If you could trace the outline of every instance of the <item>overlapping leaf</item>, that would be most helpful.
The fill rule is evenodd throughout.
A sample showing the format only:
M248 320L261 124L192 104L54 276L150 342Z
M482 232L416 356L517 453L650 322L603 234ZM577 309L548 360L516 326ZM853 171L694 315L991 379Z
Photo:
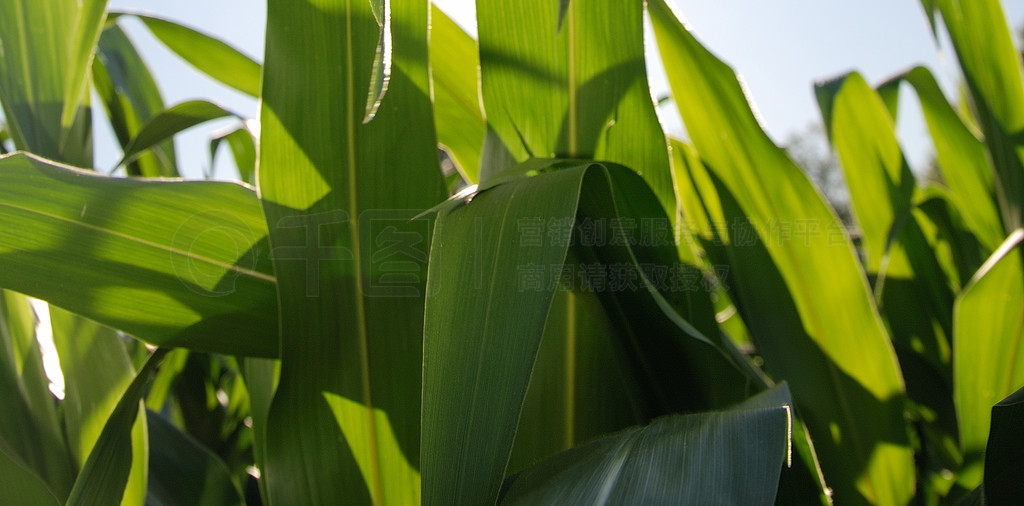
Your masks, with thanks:
M981 460L988 440L992 406L1024 384L1024 368L1020 359L1024 352L1024 276L1019 243L1024 239L1024 230L1018 230L1007 239L978 272L956 301L954 319L954 396L960 428L961 445L967 468L959 481L969 487L977 486L981 480Z
M638 177L622 167L585 163L485 188L472 197L454 201L440 211L431 256L424 336L424 377L422 461L424 501L476 504L495 500L506 465L557 283L535 283L529 269L563 271L573 226L566 227L544 247L521 247L518 225L540 216L572 223L584 209L593 220L614 217L650 218L651 206L660 212L656 198ZM707 402L727 404L743 398L752 384L734 361L676 313L675 307L658 292L665 280L643 269L656 266L673 267L655 254L636 256L620 229L617 240L593 253L592 267L615 265L634 276L635 287L605 285L598 293L613 319L644 321L646 331L627 326L618 332L622 340L612 344L628 365L630 381L640 382L650 398L636 400L641 409L677 410ZM599 270L583 276L591 289L602 280ZM563 378L550 388L564 388L572 382ZM674 256L674 242L663 243Z
M265 474L271 504L317 504L416 503L420 492L414 476L419 466L419 425L425 256L429 237L428 222L409 218L442 200L445 192L438 163L429 93L427 58L427 2L420 0L391 0L391 80L374 117L365 122L367 95L383 29L369 2L335 0L326 2L272 0L268 5L267 53L264 68L258 184L272 243L280 297L282 363L280 381L266 424Z
M726 504L769 504L775 499L781 470L790 456L791 408L788 388L783 385L724 411L663 417L644 427L632 428L573 449L530 468L510 478L504 489L501 504L559 505L612 504L697 504L707 502L711 493L716 500Z
M700 159L707 167L721 205L720 214L727 220L729 281L767 371L778 380L788 380L814 439L824 472L839 501L850 503L885 502L904 503L914 492L914 467L904 428L902 379L891 347L851 245L837 219L796 166L776 147L761 129L732 70L701 46L662 0L647 3L674 95Z
M516 162L532 157L591 158L619 163L638 171L652 188L668 214L675 211L675 206L665 140L650 96L644 60L642 3L638 1L609 2L588 0L565 1L560 8L548 0L531 0L519 2L482 2L478 8L478 20L482 93L489 131L485 145L481 181L485 181Z

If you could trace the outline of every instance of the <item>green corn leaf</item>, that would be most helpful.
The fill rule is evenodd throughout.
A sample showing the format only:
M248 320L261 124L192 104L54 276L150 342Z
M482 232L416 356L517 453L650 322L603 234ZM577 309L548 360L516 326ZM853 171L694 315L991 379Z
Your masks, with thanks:
M480 161L486 129L479 94L479 55L476 42L436 6L431 6L430 59L434 106L434 116L438 140L452 155L463 178L472 185L479 182Z
M132 12L111 12L111 17L129 15L139 18L153 35L175 53L200 71L220 82L250 96L256 97L260 96L261 65L231 46L217 39L172 21L155 16Z
M144 124L166 108L153 77L133 45L119 25L113 24L101 34L92 73L94 86L106 112L117 139L123 150L137 136ZM141 155L126 167L128 175L151 177L163 176L168 177L178 176L175 158L175 148L173 138L168 138Z
M838 153L850 192L854 213L862 232L862 243L868 275L874 282L876 300L890 330L911 398L939 414L941 426L952 435L956 433L955 414L951 400L952 381L951 352L953 291L919 220L920 211L915 209L914 199L919 190L896 138L895 125L880 97L859 74L853 73L816 87L819 102L832 143Z
M574 0L557 9L550 0L531 0L519 2L481 2L477 11L483 100L490 134L485 145L481 181L486 181L515 162L534 157L592 158L618 163L638 171L649 184L671 217L675 207L666 144L650 95L644 58L642 2L635 1L611 2L588 0Z
M76 468L81 470L121 396L136 374L117 332L51 305L50 320L55 348L58 354L65 385L65 396L61 405L70 453L75 460ZM146 429L144 420L137 420L132 428L133 449L135 453L121 505L142 505L145 499L146 489Z
M7 504L20 504L46 506L58 506L62 503L47 486L48 485L15 457L9 454L6 448L0 445L0 500Z
M81 2L42 2L34 0L3 0L0 5L0 45L3 49L3 56L0 60L0 99L16 149L30 151L42 156L81 167L92 167L91 115L88 108L88 95L84 94L84 73L89 68L87 61L83 65L74 64L83 74L75 80L68 63L79 58L91 58L91 50L77 47L74 37L83 6ZM75 113L65 115L65 95L70 86L82 99L68 106L76 108ZM89 0L90 18L94 17L97 1ZM82 32L85 37L90 21L83 21ZM75 119L65 128L63 116Z
M1009 237L977 273L957 299L954 316L954 396L960 428L960 438L965 460L965 471L961 474L960 483L970 489L981 483L981 463L988 439L991 417L991 407L1024 384L1024 368L1019 357L1024 355L1024 270L1019 246L1024 239L1024 230L1017 230Z
M117 166L132 162L143 152L172 138L175 134L192 127L211 120L232 116L242 119L240 116L225 109L220 106L204 100L192 100L171 107L159 113L146 122L132 140L124 149L124 154Z
M550 312L556 286L548 283L533 284L526 269L560 270L566 263L569 240L578 211L601 220L617 217L647 218L652 207L660 212L660 203L638 176L617 165L582 164L489 186L462 203L441 207L431 252L424 336L423 434L421 450L424 501L475 504L494 501L506 467L531 374L549 315L557 322L566 315ZM751 385L734 362L677 314L672 304L658 293L655 279L641 269L658 255L636 256L625 237L618 236L618 247L599 248L587 265L619 265L632 272L637 286L597 289L606 311L627 320L645 322L643 331L626 327L617 333L627 337L615 347L637 350L635 375L653 395L652 403L662 410L680 409L688 402L703 405L711 401L726 405L744 397ZM560 236L541 247L522 247L518 226L538 216L567 221L571 226L558 229ZM670 236L663 244L674 255L675 248ZM563 388L571 382L563 377L552 388ZM585 276L587 283L597 283L601 275ZM623 188L621 197L612 188ZM666 229L672 230L663 213ZM456 482L449 476L464 476Z
M926 11L932 13L937 6L955 49L969 95L969 101L985 139L994 169L994 187L998 200L1005 234L1023 226L1022 209L1024 202L1024 145L1019 136L1024 127L1024 89L1021 60L1013 41L1001 3L997 0L980 0L968 2L953 0L922 1Z
M788 388L784 384L725 411L663 417L644 427L632 428L573 449L532 467L509 479L504 488L501 504L559 505L700 504L711 498L725 504L769 504L775 499L781 471L790 458L792 421L791 402Z
M517 472L536 462L599 436L648 421L650 408L646 400L647 394L633 376L631 368L620 359L623 348L615 326L606 314L597 294L592 289L582 287L578 276L593 266L577 260L564 263L564 270L544 269L541 275L535 268L533 274L546 283L560 281L549 278L552 270L563 277L555 292L524 401L507 470Z
M244 501L238 486L224 462L204 446L178 429L158 414L147 411L145 421L148 427L150 449L149 456L149 488L147 492L147 502L169 506L204 506L243 505Z
M368 1L297 2L273 0L268 4L267 53L264 67L258 184L266 219L270 226L281 305L281 378L267 418L264 473L270 504L402 504L418 502L419 427L425 261L429 242L429 221L409 219L445 198L445 189L438 162L429 92L427 60L427 2L420 0L391 0L392 72L387 92L373 118L365 124L367 93L382 31Z
M213 167L217 150L222 142L226 142L231 150L241 180L249 184L255 184L256 150L256 144L253 136L248 129L241 127L223 135L213 138L210 143L211 167Z
M1024 434L1019 430L1024 420L1024 387L998 403L992 409L992 424L985 457L984 490L985 498L989 504L1011 504L1019 500L1019 489L1020 479L1024 474L1024 466L1019 458L1024 450Z
M0 218L9 225L0 230L0 285L27 293L152 343L247 356L277 356L275 281L266 249L266 229L253 191L233 183L165 182L110 178L54 164L30 155L14 154L0 159Z
M68 47L66 66L67 75L65 79L62 116L62 131L61 146L67 141L66 136L71 132L80 102L89 102L84 95L88 92L89 72L98 40L105 24L106 16L107 0L85 0L78 3L79 7L73 32L67 41Z
M22 472L30 474L47 486L50 494L60 499L66 498L72 486L75 470L66 447L54 400L48 389L48 380L43 369L41 351L36 338L34 315L26 297L3 289L0 293L0 397L4 402L4 409L0 410L0 450L5 451L6 466L21 469L11 476L22 476ZM0 490L10 490L1 486Z
M145 460L147 453L145 437L138 439L133 428L140 412L145 413L141 401L146 384L162 361L168 350L159 349L152 354L124 392L106 423L81 472L78 476L66 504L67 506L90 505L105 505L121 503L131 473L135 467L134 461L141 458Z
M906 503L914 493L914 462L907 442L903 414L903 382L892 349L849 240L838 221L804 175L763 132L733 71L701 46L662 0L651 0L648 6L672 90L695 148L710 173L726 222L726 250L731 268L728 280L769 375L789 382L797 405L806 418L827 481L834 490L836 501L848 503Z
M989 253L999 245L1005 234L1000 218L993 186L993 169L983 143L950 105L931 72L922 67L917 67L879 86L879 93L889 100L896 102L901 82L905 82L911 85L920 101L924 116L935 145L937 158L942 176L950 191L950 196L961 211L969 228L983 243Z
M241 371L243 375L250 402L250 415L252 419L253 443L253 455L255 465L260 472L265 472L266 467L266 435L267 419L272 401L277 388L280 375L280 360L245 358L242 363ZM259 479L260 497L265 498L270 498L266 479Z

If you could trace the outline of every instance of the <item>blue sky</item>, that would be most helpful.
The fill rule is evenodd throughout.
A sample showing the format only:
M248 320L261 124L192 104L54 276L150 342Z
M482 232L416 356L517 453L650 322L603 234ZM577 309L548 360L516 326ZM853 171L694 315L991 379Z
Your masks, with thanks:
M920 63L934 70L950 94L958 75L951 58L943 58L934 42L918 0L862 0L855 2L820 0L669 0L702 40L714 52L733 66L743 77L770 134L778 142L820 120L812 89L813 82L857 69L873 84ZM111 9L139 10L158 14L222 38L258 60L262 60L265 13L263 3L250 0L111 0ZM247 116L257 116L256 102L198 74L154 41L133 19L125 25L153 70L169 105L193 98L209 98ZM932 149L926 128L911 94L907 93L900 114L900 136L913 167L925 164ZM231 125L229 119L194 129L179 136L179 155L187 176L199 177L208 166L207 145L211 133ZM471 33L475 33L473 0L435 0L436 4ZM97 140L109 146L97 150L97 168L107 168L118 159L109 133L97 130ZM1009 22L1015 26L1024 22L1024 2L1004 2ZM651 81L655 95L665 94L668 88L663 74L655 64L651 69ZM669 133L679 133L682 129L676 113L669 107L661 115ZM218 164L217 177L231 177L230 163Z

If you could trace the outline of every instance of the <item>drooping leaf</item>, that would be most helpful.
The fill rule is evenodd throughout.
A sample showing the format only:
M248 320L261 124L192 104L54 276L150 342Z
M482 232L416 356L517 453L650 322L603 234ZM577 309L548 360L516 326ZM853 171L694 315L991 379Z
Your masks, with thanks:
M209 450L156 413L147 410L145 420L148 425L150 447L149 458L149 487L147 493L147 502L170 506L201 506L242 505L244 501L238 486L224 462Z
M117 166L132 162L143 152L150 148L166 141L181 131L211 120L232 116L242 119L240 116L225 109L220 106L204 100L192 100L171 107L161 112L147 121L132 140L124 149L124 154Z
M671 217L675 207L666 144L650 95L644 58L642 2L615 2L576 0L558 5L548 0L530 0L519 2L480 2L478 16L482 95L488 126L491 130L484 149L481 181L486 181L514 163L532 157L592 158L618 163L637 171L645 178ZM504 157L505 163L494 162Z
M837 503L907 502L914 492L914 466L904 427L902 379L895 357L847 234L839 227L838 220L802 173L763 132L733 71L699 44L662 0L651 0L648 6L672 90L694 145L709 173L726 222L726 259L731 268L727 281L770 376L790 382L796 404L804 415L829 485L834 489Z
M438 140L452 155L463 178L471 184L479 183L480 162L486 128L479 95L479 55L476 42L441 10L432 4L430 42L430 60L434 105L434 117Z
M218 148L222 142L226 142L231 150L241 180L249 184L255 184L256 146L253 136L248 129L241 127L221 136L212 139L210 144L211 164L212 168Z
M661 208L659 202L639 178L623 167L583 163L535 176L510 180L483 189L460 205L444 206L439 213L431 254L424 336L423 434L421 450L424 501L475 504L495 501L509 457L527 387L549 315L556 284L538 282L530 269L562 271L578 211L586 209L590 218L606 221L613 217L649 218L649 214L629 212ZM634 350L622 357L635 368L633 374L661 409L680 409L688 404L742 399L751 382L729 357L678 315L675 308L658 291L673 265L663 263L666 277L659 279L642 269L651 257L637 257L621 234L585 264L593 269L582 277L602 297L606 312L626 320L644 321L646 330L626 328L618 333L626 338L615 347ZM567 222L542 247L521 247L519 225L539 216ZM600 287L602 265L621 268L623 278L604 278L612 284ZM634 287L614 286L625 279L633 279ZM674 243L669 239L661 244L674 254ZM622 187L622 199L612 189Z
M266 229L253 191L233 183L165 182L110 178L65 167L23 153L0 158L0 217L8 225L0 230L0 286L19 290L152 343L248 356L274 357L278 354L275 283L265 244Z
M881 95L895 101L899 90L899 85L904 82L910 84L919 98L927 125L934 141L939 168L953 200L962 212L970 230L980 239L989 252L994 251L1005 235L1001 222L993 187L993 169L983 143L950 105L934 77L926 68L917 67L881 85L878 90Z
M111 12L112 16L130 15L139 18L153 35L175 53L203 73L224 84L256 98L260 95L261 68L260 64L233 47L217 39L175 22L155 16L132 12Z
M895 125L881 98L858 73L852 73L816 87L816 92L830 138L838 154L850 192L854 213L861 232L861 240L868 276L874 283L875 298L890 330L910 397L938 413L940 425L951 434L956 434L955 413L951 402L952 380L951 353L953 292L918 219L914 201L919 189L896 138Z
M501 504L560 505L613 504L701 504L711 499L724 504L769 504L775 499L780 473L790 457L792 420L791 402L788 388L784 384L725 411L671 416L658 419L646 427L635 427L600 439L558 455L511 477L505 485Z
M429 237L429 222L409 219L444 198L445 190L439 167L430 105L427 60L427 2L420 0L392 0L392 72L388 89L373 119L364 124L367 92L382 32L369 2L272 0L268 5L267 52L265 60L261 117L259 191L270 228L281 303L281 378L267 419L264 476L271 503L335 504L416 503L421 492L413 479L388 479L419 468L419 426L425 260Z
M138 447L140 443L134 436L132 428L141 412L145 413L141 401L147 381L158 367L168 350L159 348L150 357L139 371L119 400L76 480L66 506L91 505L105 505L121 503L133 466L134 460L145 456L145 449L140 454Z
M989 434L992 413L991 407L1024 384L1024 369L1019 358L1024 355L1024 270L1019 246L1024 239L1024 230L1017 230L1008 238L977 273L957 299L954 316L954 396L960 428L960 439L965 461L965 470L960 477L960 483L970 489L981 483L981 465Z
M163 99L151 74L132 43L118 24L113 24L101 33L92 72L94 87L107 113L109 121L122 150L137 136L144 124L165 109ZM173 137L154 146L127 166L127 175L151 177L178 177Z
M927 12L932 13L937 6L953 45L966 83L969 105L976 116L992 161L995 193L997 197L1005 234L1009 233L1023 225L1022 208L1024 204L1024 145L1020 135L1024 128L1024 83L1020 56L1016 50L1001 3L997 0L981 0L966 2L951 0L921 0Z

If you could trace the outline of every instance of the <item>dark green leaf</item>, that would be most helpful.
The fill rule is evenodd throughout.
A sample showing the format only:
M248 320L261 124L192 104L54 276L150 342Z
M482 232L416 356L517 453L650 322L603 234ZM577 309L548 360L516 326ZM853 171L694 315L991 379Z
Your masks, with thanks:
M1024 421L1024 387L992 407L992 425L985 458L984 497L989 504L1012 504L1019 501L1020 480L1024 477L1024 464L1020 457L1024 452L1024 433L1020 429Z
M158 414L147 411L146 421L148 425L150 447L149 458L149 487L147 493L147 502L168 506L216 506L245 504L240 491L223 461L195 440L179 430Z
M702 504L712 498L721 504L770 504L776 496L780 473L791 455L790 443L792 416L790 395L787 387L783 385L725 411L664 417L656 420L648 426L629 429L570 450L510 478L503 492L502 504L561 505Z
M270 231L281 302L281 376L266 425L265 477L271 503L322 504L417 503L419 496L419 426L425 260L429 238L429 222L410 218L444 198L445 190L438 161L430 101L427 61L427 2L420 0L391 0L392 72L388 90L372 120L364 124L367 93L382 32L369 2L332 1L317 3L271 0L268 4L267 52L262 94L259 190Z

